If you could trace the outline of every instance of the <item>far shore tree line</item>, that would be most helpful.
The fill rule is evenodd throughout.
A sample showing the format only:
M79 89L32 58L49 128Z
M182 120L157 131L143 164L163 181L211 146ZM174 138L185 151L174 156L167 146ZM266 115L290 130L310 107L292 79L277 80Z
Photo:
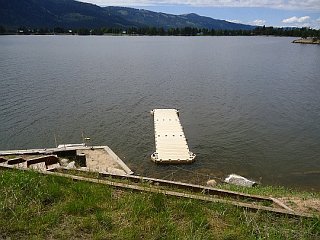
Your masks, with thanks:
M261 27L257 27L251 30L223 30L200 28L185 27L183 28L168 28L170 29L152 27L138 28L133 27L131 28L100 28L92 29L86 28L72 29L59 27L51 28L35 28L21 27L17 29L7 29L0 25L0 34L12 34L35 35L63 34L76 35L135 35L158 36L258 36L262 35L275 36L285 36L306 38L311 37L320 39L320 30L311 29L306 27L302 28L287 28Z

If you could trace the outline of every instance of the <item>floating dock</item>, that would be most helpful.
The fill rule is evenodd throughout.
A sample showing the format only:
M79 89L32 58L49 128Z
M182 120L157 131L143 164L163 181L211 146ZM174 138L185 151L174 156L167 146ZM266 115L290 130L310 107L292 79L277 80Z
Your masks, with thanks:
M155 162L162 163L189 163L194 161L196 155L190 152L184 132L179 119L179 111L175 109L155 109L151 111L154 117L154 121L155 141L156 151L151 155L151 159Z

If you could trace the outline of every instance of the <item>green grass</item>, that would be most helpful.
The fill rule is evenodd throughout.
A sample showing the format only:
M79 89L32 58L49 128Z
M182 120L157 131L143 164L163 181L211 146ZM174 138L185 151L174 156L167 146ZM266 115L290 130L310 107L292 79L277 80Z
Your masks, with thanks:
M222 189L240 192L249 194L266 196L281 197L301 197L306 199L311 198L320 198L320 192L314 192L300 191L293 189L288 188L281 186L266 186L260 185L251 188L238 186L230 184L222 184L217 186L217 187Z
M77 182L70 179L55 176L41 175L35 172L25 172L14 170L2 170L0 174L0 238L23 239L156 239L291 239L320 239L320 222L318 218L311 219L295 218L263 212L254 212L228 205L170 197L159 194L144 193L115 189L104 185L82 182Z

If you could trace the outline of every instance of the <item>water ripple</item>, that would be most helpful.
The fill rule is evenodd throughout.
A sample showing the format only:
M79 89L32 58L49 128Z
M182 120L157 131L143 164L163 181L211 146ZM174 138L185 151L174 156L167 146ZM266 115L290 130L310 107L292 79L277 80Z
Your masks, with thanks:
M175 178L189 180L195 178L194 173L222 177L233 172L257 179L262 178L263 183L276 184L298 187L308 187L320 190L319 174L313 173L319 169L320 143L320 69L320 49L291 45L291 38L237 37L208 37L199 38L179 37L175 38L165 37L114 37L90 38L4 36L0 40L0 149L36 147L48 147L48 143L54 144L52 138L54 132L61 142L80 142L82 130L90 136L94 144L107 144L137 172L148 176L163 177L173 172ZM181 118L191 150L198 155L196 163L177 169L172 166L159 166L152 163L149 158L154 149L153 122L149 110L162 107L180 108Z

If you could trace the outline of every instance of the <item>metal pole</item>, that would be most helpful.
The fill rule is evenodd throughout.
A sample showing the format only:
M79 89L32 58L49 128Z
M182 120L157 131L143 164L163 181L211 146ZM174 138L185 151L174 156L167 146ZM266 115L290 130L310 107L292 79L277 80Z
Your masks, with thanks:
M56 136L54 132L54 137L56 149L58 147L57 142Z

